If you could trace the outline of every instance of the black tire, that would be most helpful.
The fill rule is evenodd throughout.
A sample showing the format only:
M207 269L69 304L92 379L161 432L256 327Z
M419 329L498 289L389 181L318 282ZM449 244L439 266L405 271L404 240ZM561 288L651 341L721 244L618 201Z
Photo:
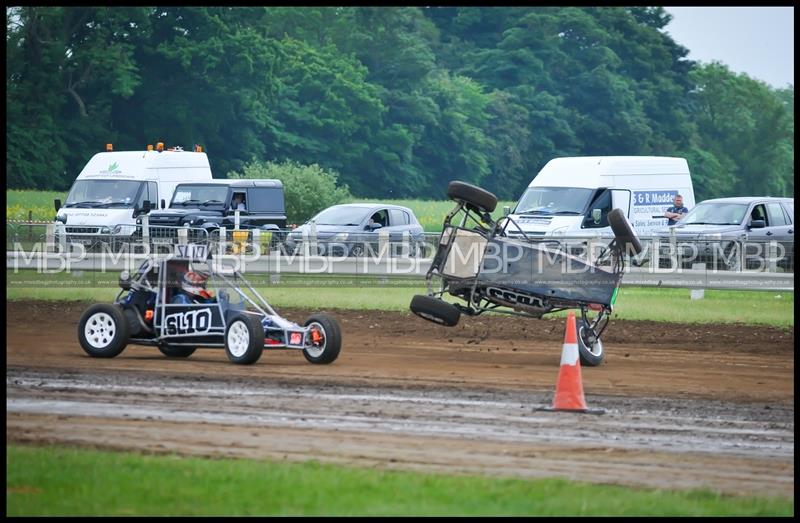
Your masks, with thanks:
M630 225L623 211L618 207L608 213L608 221L619 245L627 254L636 255L642 252L643 248L640 241Z
M459 320L461 312L453 305L435 297L424 295L415 295L412 299L410 306L411 311L416 315L422 318L440 325L449 326L456 326Z
M497 199L495 195L479 187L464 182L456 181L451 181L448 186L447 192L448 198L458 201L463 201L468 207L479 212L485 211L490 213L495 210L497 203Z
M129 324L121 308L111 304L95 304L88 308L83 314L78 324L78 336L80 344L86 353L93 357L104 358L112 358L120 354L126 346L129 338Z
M260 320L257 316L249 314L235 314L231 319L227 326L225 334L225 351L230 361L237 364L254 364L261 356L263 351L265 334L263 326Z
M312 331L315 330L322 335L322 339L317 341L312 339L313 333L310 331L308 335L311 345L303 350L303 354L307 361L316 364L329 364L336 360L341 350L342 336L340 327L336 319L326 314L320 314L311 315L305 322L305 326L313 326Z
M599 338L592 343L588 338L592 336L591 332L586 322L581 318L576 318L576 325L579 354L581 365L593 367L599 365L603 362L605 354L602 342Z
M161 353L168 357L173 358L186 358L192 355L196 351L196 347L172 346L168 345L166 346L159 346L158 348Z

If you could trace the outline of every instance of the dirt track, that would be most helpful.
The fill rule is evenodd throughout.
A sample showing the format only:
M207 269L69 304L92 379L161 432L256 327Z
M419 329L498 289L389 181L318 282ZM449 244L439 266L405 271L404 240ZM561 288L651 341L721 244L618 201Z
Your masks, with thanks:
M764 327L671 325L648 322L612 322L604 336L606 362L598 368L583 368L583 384L589 406L606 408L605 415L538 412L536 408L551 403L563 343L563 321L502 318L464 318L457 328L439 327L408 314L370 311L331 311L341 322L345 341L341 356L333 365L310 365L298 351L266 352L254 367L229 364L223 350L200 350L187 360L168 360L153 348L131 346L115 359L90 359L79 346L75 333L78 319L86 304L59 305L15 301L7 311L7 439L14 441L58 441L114 448L137 448L150 451L330 461L375 466L530 477L555 475L596 482L676 488L706 487L724 492L790 495L793 491L794 331ZM301 322L311 311L281 310L290 319Z

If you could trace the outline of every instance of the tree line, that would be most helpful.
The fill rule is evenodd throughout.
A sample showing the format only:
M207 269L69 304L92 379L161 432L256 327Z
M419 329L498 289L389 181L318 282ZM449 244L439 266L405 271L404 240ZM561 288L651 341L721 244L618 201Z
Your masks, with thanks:
M688 51L663 31L671 17L660 7L7 7L7 182L9 188L67 189L88 159L110 141L117 150L141 150L158 141L189 148L200 143L208 153L215 178L242 171L251 162L293 162L331 170L356 196L441 199L449 180L457 179L482 186L504 199L516 199L540 168L553 157L592 155L661 155L686 157L692 170L697 200L732 195L793 195L793 86L778 90L718 63L702 64L687 60Z

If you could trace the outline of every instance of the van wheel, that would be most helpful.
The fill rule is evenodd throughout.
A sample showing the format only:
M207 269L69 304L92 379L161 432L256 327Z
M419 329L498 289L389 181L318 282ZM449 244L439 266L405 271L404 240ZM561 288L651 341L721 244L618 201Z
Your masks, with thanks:
M459 321L461 312L453 305L433 296L421 295L415 295L412 299L410 306L411 311L418 316L429 321L446 326L455 326Z
M608 221L619 245L628 254L637 255L641 253L643 248L636 234L633 230L621 209L616 208L608 213Z
M497 204L497 199L495 195L479 187L464 182L456 181L451 181L448 186L447 193L449 198L457 201L461 201L468 205L467 207L478 212L493 212Z

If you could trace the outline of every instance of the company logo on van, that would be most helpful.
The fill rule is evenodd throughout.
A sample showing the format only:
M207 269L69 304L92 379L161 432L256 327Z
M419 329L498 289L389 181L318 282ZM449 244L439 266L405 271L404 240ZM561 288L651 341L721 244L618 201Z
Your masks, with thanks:
M119 166L117 162L112 162L114 163L110 164L107 170L102 170L101 169L100 174L119 174L123 171L119 170Z
M637 191L633 193L633 203L635 206L646 205L672 205L674 198L679 192L675 190L663 190L661 191Z

